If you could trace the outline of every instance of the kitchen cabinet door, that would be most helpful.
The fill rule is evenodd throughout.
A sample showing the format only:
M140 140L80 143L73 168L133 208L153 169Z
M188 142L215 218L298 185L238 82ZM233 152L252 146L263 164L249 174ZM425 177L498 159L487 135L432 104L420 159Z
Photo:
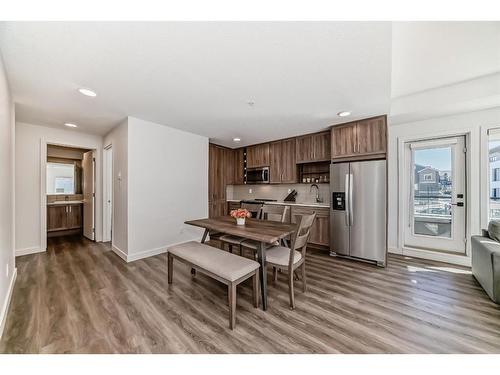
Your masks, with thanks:
M321 207L300 207L292 206L291 211L291 219L292 223L299 223L301 215L308 215L312 214L316 211L316 218L311 229L310 236L308 242L309 244L324 246L329 247L329 219L329 209Z
M386 135L386 124L385 117L378 117L375 118L364 120L357 122L357 131L358 153L367 155L370 154L382 154L386 153L387 146L386 144L387 140Z
M245 149L242 148L234 150L235 154L234 159L234 179L233 183L236 184L244 184L244 150Z
M209 218L213 218L227 215L227 202L224 200L216 200L218 201L209 202Z
M342 158L356 155L357 147L357 136L356 123L351 123L346 125L334 126L331 131L331 159Z
M261 144L247 147L247 168L251 168L269 166L270 164L270 147L269 143L264 143L266 144Z
M281 141L281 183L297 183L297 176L296 153L296 142L295 138L294 138Z
M67 205L55 205L53 206L47 206L47 232L63 230L67 229Z
M67 220L67 229L74 229L81 228L82 226L82 206L78 204L79 205L68 205Z
M314 153L313 138L310 134L305 136L301 136L296 138L296 163L310 162L314 161Z
M283 157L282 152L282 141L277 141L279 142L274 142L270 143L270 168L269 173L270 179L270 183L281 183L282 181L281 176L282 178L282 161Z
M209 194L208 201L215 201L225 199L226 181L226 170L225 149L216 145L210 144L209 147Z
M235 150L229 149L224 149L224 158L225 166L224 164L225 172L225 184L228 185L232 185L234 184L235 176Z
M331 159L331 135L330 130L326 132L318 133L312 135L313 155L314 161L327 161Z

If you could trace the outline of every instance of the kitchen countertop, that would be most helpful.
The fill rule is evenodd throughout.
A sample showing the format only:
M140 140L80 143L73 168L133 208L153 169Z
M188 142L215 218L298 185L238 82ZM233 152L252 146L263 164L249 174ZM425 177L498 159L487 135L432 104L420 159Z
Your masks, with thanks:
M69 200L67 201L56 201L48 203L47 204L48 206L55 205L66 205L71 204L69 205L79 204L83 204L83 201L74 200L70 201Z
M312 203L304 202L295 202L275 201L265 201L264 204L277 205L297 206L308 207L328 208L331 206L327 203L318 203L310 202ZM227 200L227 202L236 202L238 203L242 201L240 200ZM247 199L250 200L252 199Z

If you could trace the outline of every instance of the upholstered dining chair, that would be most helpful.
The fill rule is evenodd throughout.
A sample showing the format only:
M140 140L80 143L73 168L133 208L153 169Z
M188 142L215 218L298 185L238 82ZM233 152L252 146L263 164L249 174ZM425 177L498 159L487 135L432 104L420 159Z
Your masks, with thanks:
M277 281L277 270L286 271L288 279L290 304L291 309L295 309L294 288L294 271L300 267L301 269L302 289L305 294L306 290L306 276L305 263L307 243L310 235L310 231L316 216L316 212L311 215L302 215L299 226L297 230L292 236L290 248L283 246L274 246L266 250L266 265L273 267L273 273L274 281Z
M232 235L222 235L217 238L222 244L222 247L224 247L224 244L227 243L229 248L229 252L233 253L233 246L237 246L240 254L240 256L242 252L240 244L246 239L244 238ZM254 215L258 219L260 219L263 206L263 204L259 203L241 203L241 208L246 209Z

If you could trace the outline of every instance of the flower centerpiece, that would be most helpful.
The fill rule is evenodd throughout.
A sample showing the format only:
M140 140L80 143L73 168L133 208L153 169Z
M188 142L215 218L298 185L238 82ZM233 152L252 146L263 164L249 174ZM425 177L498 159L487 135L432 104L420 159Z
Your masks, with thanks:
M248 216L249 219L251 216L251 212L246 209L243 209L239 208L241 209L236 209L231 211L230 214L231 217L236 218L237 224L238 225L245 225L245 220Z

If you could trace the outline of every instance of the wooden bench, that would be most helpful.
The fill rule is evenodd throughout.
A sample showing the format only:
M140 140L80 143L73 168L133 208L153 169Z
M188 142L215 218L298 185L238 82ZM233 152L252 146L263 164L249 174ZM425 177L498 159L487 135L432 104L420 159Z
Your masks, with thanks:
M249 259L229 253L224 251L198 242L192 241L177 245L168 248L168 283L172 285L173 267L173 260L176 259L188 265L198 271L227 285L228 289L229 319L230 328L234 330L236 318L236 289L237 285L251 277L253 278L253 299L254 307L258 307L259 303L259 263Z

